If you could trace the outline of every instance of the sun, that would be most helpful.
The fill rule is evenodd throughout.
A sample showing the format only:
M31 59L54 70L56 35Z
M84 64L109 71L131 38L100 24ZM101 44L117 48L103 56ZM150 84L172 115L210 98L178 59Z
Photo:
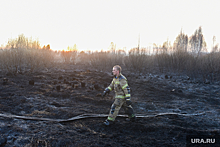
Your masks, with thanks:
M51 50L55 51L59 51L72 52L76 52L74 51L78 52L79 50L76 45L76 43L73 47L69 46L65 49L54 49L52 48Z

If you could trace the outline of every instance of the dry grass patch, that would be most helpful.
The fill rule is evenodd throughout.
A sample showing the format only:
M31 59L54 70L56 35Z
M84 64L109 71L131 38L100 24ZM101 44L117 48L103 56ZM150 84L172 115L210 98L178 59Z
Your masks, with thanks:
M44 110L43 111L35 110L30 114L25 115L28 116L40 115L51 115L51 113Z

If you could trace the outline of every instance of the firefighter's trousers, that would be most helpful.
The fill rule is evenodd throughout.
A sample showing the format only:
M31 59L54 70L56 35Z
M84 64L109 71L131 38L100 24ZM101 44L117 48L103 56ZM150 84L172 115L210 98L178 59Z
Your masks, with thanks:
M118 114L121 107L125 110L125 112L130 118L135 116L134 113L133 109L131 105L128 106L126 103L126 99L122 98L115 98L115 100L111 107L111 109L109 113L108 120L114 121Z

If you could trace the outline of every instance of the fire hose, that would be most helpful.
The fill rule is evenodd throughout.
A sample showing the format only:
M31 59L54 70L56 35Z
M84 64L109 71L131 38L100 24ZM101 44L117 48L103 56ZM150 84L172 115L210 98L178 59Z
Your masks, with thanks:
M81 119L90 118L99 118L106 117L109 115L107 114L84 114L72 117L73 118L65 119L61 119L45 118L36 117L22 116L10 114L6 114L0 113L0 117L11 118L21 119L26 120L34 120L43 121L60 122L67 122ZM147 115L138 115L137 113L136 117L139 118L148 118L161 116L168 115L172 115L187 116L185 117L190 116L194 116L201 115L205 114L205 112L192 114L173 113L172 112L170 113L162 113ZM127 115L118 115L118 117L127 117Z

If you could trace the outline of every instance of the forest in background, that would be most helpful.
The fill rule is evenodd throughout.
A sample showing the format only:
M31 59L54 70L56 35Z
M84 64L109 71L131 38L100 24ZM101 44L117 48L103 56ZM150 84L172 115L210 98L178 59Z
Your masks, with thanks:
M79 64L91 66L101 71L107 71L117 64L123 66L123 70L128 70L132 72L137 72L141 75L157 72L165 74L171 74L186 75L192 79L198 80L201 82L216 82L220 81L220 50L219 45L215 43L216 37L213 36L213 46L210 53L207 51L207 47L204 38L201 26L189 37L181 31L172 45L171 42L167 41L160 45L153 44L153 48L136 46L127 52L121 49L116 50L116 45L112 42L108 51L78 51L76 45L67 48L67 50L55 51L51 49L49 44L45 46L41 47L39 41L26 37L22 34L17 37L19 38L9 39L7 45L0 49L0 72L14 75L21 74L29 74L41 70L48 70L51 68L56 67L56 63L71 64Z

